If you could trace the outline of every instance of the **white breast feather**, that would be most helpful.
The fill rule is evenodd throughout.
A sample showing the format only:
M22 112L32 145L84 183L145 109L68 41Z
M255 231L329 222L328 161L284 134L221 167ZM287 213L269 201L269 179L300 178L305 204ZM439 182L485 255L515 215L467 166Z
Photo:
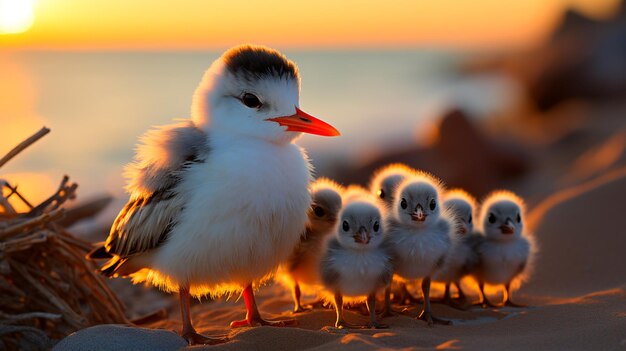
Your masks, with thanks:
M199 295L209 293L217 294L240 289L249 283L267 278L290 254L299 240L305 226L310 199L308 184L310 180L310 165L304 151L294 144L280 146L257 140L240 140L236 142L211 135L211 151L206 162L195 164L189 169L179 189L187 201L178 225L173 229L169 239L159 249L154 258L151 272L143 278L167 290L176 290L180 283L190 283L192 294Z
M439 228L415 229L410 229L403 227L396 228L390 234L394 249L395 257L396 274L405 279L413 280L427 277L433 275L437 269L437 263L443 258L444 262L451 244L451 237L449 232L442 232Z
M366 296L384 287L381 278L387 269L388 260L382 250L365 250L361 251L351 250L343 250L339 251L335 251L332 257L332 268L337 271L339 275L337 283L339 290L344 296L351 297L355 297Z
M493 284L504 284L509 282L517 276L520 265L527 262L530 252L530 243L526 238L522 237L517 240L509 242L486 241L479 249L482 264L481 265L482 275L486 283Z

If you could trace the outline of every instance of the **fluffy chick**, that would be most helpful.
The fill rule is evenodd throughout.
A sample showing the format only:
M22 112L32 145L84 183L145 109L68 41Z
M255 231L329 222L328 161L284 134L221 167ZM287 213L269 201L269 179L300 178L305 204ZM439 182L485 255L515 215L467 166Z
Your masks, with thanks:
M466 302L466 296L460 284L461 279L472 272L475 268L478 262L478 257L477 253L473 248L477 235L474 231L474 223L476 204L475 199L465 191L459 189L456 189L445 192L443 206L454 215L455 223L454 230L456 237L451 248L444 265L435 275L434 279L445 283L444 303L457 307L457 304L452 301L450 287L452 283L456 286L459 296L458 304L464 305Z
M511 286L513 282L522 281L528 274L529 264L534 252L534 244L531 238L524 231L525 208L523 200L514 193L507 191L498 191L487 196L483 203L479 222L483 238L475 247L481 261L475 274L481 291L484 306L497 307L487 299L484 293L484 284L497 285L504 285L505 291L504 305L516 307L522 306L511 301Z
M395 192L397 185L405 179L415 173L415 170L404 164L400 163L394 163L383 167L374 172L369 185L370 192L374 194L382 200L389 209L392 206Z
M378 205L378 201L370 197L361 197L352 200L344 205L340 215L335 234L327 242L326 249L320 265L322 279L326 290L334 296L334 304L337 316L335 327L340 328L359 327L346 322L343 312L343 296L366 300L370 316L368 327L379 328L386 328L387 326L376 321L375 307L377 290L383 288L390 282L393 272L393 266L390 252L385 239L383 219L382 215L383 209Z
M308 213L309 220L307 224L306 231L300 242L284 266L285 271L291 284L294 307L294 313L308 311L301 304L301 284L307 287L314 287L321 284L319 273L320 260L326 237L335 230L338 215L342 205L342 187L333 181L325 178L320 178L311 184L312 205Z
M443 183L431 175L424 173L419 173L405 180L398 186L395 197L392 216L388 219L388 231L394 256L395 272L400 278L408 281L422 279L422 290L424 297L423 309L419 317L431 325L435 322L442 324L449 324L449 322L432 316L430 305L430 290L431 278L435 272L443 266L454 239L453 234L453 218L449 212L441 206L440 200L443 189ZM385 301L389 301L388 295ZM386 290L387 295L390 289Z

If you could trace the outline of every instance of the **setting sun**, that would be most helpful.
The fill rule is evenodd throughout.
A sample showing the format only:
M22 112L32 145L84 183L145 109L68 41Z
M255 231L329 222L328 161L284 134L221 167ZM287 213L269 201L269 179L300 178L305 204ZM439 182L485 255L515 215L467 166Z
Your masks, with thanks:
M32 26L34 18L32 4L31 0L0 0L0 34L12 34L25 32L27 30Z
M0 37L0 47L22 49L108 49L112 50L191 49L223 48L240 43L251 42L290 48L326 48L448 46L461 47L529 46L540 42L558 21L564 8L574 8L598 18L607 17L617 6L619 0L565 0L551 1L533 0L514 2L483 0L470 3L456 0L440 0L379 2L375 0L354 1L310 0L286 2L280 0L252 1L214 1L186 0L178 3L161 0L98 0L82 1L60 0L0 0L0 33L22 33Z

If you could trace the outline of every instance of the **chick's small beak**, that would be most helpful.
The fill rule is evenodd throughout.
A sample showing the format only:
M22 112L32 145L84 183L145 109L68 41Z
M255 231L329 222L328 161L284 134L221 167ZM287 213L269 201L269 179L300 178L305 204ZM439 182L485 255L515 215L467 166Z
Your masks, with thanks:
M353 237L356 243L368 244L371 238L370 234L364 227L360 227Z
M413 221L417 221L422 222L426 219L426 215L423 209L420 205L418 205L416 211L411 214L411 218Z
M338 136L340 135L339 131L329 124L308 114L296 107L296 112L294 115L269 118L265 120L275 122L282 126L286 126L288 131L301 132L324 136Z
M508 234L508 235L516 233L515 232L515 228L512 221L511 220L507 220L506 223L500 226L500 231L501 229L502 234Z

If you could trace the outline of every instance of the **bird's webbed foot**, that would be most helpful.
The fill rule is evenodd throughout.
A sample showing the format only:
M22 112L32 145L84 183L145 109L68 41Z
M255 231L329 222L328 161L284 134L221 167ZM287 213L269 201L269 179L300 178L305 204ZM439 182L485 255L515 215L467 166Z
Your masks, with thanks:
M297 305L292 312L293 314L297 314L306 312L310 312L312 309L307 307L301 306L303 305Z
M339 329L363 329L363 326L350 323L349 323L343 319L338 319L335 324L335 327Z
M370 321L372 322L368 323L367 327L371 329L388 329L389 327L389 325L375 321Z
M294 319L278 320L275 321L267 320L258 317L254 318L240 320L231 322L230 325L231 328L248 327L264 326L281 327L286 327L293 326L297 325L297 321Z
M527 307L527 305L523 304L516 303L512 301L509 299L507 299L504 304L504 306L510 307L521 308Z
M183 333L182 337L187 341L189 345L214 345L224 343L229 341L228 336L223 336L211 337L205 336L194 331L189 331Z
M435 324L447 325L451 325L452 323L451 321L433 316L431 312L426 310L422 310L421 314L416 318L425 321L428 325L432 327Z

